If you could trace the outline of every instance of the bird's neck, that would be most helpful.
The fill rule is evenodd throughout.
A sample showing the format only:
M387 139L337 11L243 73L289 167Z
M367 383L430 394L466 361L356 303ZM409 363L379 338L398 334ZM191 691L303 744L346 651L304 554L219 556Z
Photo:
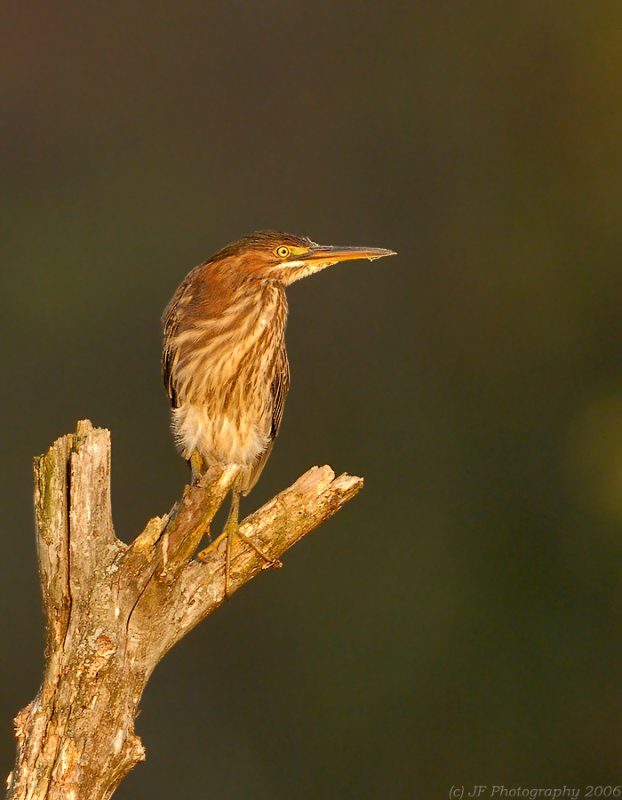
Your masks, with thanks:
M200 338L211 339L214 346L228 341L245 340L249 345L271 330L273 335L283 338L288 309L284 287L276 281L234 277L212 272L199 284L200 289L192 299L188 311L187 323L189 328L202 332Z

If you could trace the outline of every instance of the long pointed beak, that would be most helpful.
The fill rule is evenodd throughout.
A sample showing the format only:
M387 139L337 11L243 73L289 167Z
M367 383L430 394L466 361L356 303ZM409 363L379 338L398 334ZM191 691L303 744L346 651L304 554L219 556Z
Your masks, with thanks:
M395 251L379 248L327 246L313 245L308 252L299 257L302 261L314 263L334 263L351 260L364 259L373 260L387 256L395 255Z

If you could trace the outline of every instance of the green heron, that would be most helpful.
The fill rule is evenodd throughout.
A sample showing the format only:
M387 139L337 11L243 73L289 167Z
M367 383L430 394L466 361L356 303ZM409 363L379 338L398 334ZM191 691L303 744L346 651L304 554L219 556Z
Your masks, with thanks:
M239 465L239 470L232 488L231 510L223 532L200 556L213 549L226 535L225 592L228 596L232 535L238 535L269 563L269 558L238 530L239 494L247 495L256 483L267 461L280 426L289 383L289 367L284 338L288 311L285 286L339 262L356 259L373 259L395 254L390 250L374 248L321 246L304 237L274 231L259 231L230 244L190 272L180 285L163 314L164 338L162 361L163 378L172 406L172 425L176 441L183 457L191 463L193 481L208 467L215 464Z

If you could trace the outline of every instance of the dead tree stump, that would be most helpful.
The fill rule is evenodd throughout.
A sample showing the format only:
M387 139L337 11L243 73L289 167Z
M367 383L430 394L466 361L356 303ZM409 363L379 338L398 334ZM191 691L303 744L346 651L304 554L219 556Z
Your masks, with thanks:
M8 780L8 800L106 800L124 777L146 754L133 726L144 687L158 662L175 643L224 601L224 543L203 562L194 559L201 538L223 501L237 472L235 467L212 467L196 485L186 487L183 497L164 517L154 517L129 546L114 536L110 498L110 436L107 430L94 428L89 421L81 421L76 432L58 439L45 454L35 460L35 504L39 569L46 624L46 663L42 686L33 701L16 716L17 759ZM242 532L275 561L302 537L334 514L363 487L362 479L344 474L336 478L329 466L315 467L241 523ZM236 538L232 552L231 587L234 592L267 566L252 548Z

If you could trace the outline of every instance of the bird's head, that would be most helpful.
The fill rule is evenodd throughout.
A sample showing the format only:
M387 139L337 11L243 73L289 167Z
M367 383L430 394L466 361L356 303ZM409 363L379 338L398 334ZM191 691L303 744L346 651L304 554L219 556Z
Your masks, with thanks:
M367 259L371 260L395 254L394 251L379 248L328 246L319 245L307 238L281 232L269 231L259 231L230 244L214 256L213 261L224 259L236 263L236 268L251 278L274 280L287 285L339 262L358 259Z

